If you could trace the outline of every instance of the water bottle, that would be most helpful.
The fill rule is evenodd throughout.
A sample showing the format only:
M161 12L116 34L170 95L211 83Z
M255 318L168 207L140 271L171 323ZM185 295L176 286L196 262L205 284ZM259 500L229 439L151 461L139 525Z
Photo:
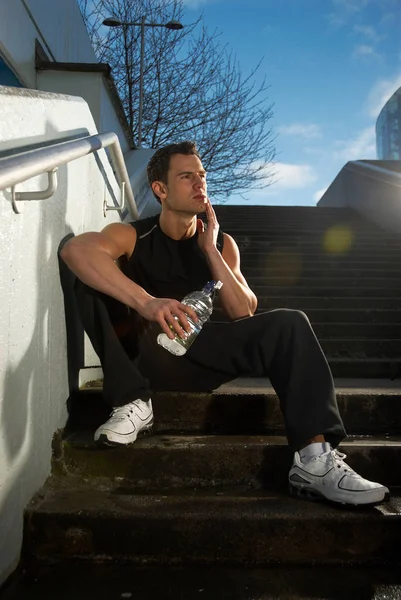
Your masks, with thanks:
M187 319L191 328L190 332L184 331L184 339L177 334L174 339L170 339L165 332L158 335L157 340L158 344L176 356L180 356L184 355L202 329L204 323L208 320L212 313L213 307L211 295L216 290L220 289L224 283L218 281L209 281L202 290L193 292L184 297L182 303L192 308L197 314L199 321L195 323L187 314ZM170 328L175 331L171 325Z

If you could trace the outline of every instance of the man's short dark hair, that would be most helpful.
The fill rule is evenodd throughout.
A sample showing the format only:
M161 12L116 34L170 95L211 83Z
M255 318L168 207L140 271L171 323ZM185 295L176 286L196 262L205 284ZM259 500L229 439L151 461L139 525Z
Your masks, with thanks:
M147 172L149 184L151 187L153 182L160 181L167 184L167 179L171 156L176 154L193 155L200 157L194 141L184 141L179 143L173 143L165 146L157 150L149 161L147 168ZM160 202L160 199L154 191L152 190L156 199Z

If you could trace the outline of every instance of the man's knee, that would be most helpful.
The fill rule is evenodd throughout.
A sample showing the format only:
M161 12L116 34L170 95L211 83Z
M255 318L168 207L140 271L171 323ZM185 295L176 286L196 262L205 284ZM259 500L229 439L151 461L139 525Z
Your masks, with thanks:
M310 322L308 317L303 311L299 310L291 309L281 308L273 310L269 313L264 313L267 315L273 315L275 319L281 326L286 327L290 327L301 328L306 326L310 329Z

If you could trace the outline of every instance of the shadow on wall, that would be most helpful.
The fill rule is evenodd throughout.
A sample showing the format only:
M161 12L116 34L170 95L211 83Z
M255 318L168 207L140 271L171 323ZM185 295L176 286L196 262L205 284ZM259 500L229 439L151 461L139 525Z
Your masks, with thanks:
M7 576L17 565L22 536L23 511L30 498L42 484L50 469L52 437L62 418L65 404L60 407L60 390L56 388L63 380L63 374L53 371L59 369L67 348L56 346L52 332L64 327L65 319L58 300L60 284L58 269L58 248L62 235L69 231L67 238L73 236L66 222L66 203L63 199L68 197L67 165L63 165L58 172L59 187L54 197L40 202L40 220L37 245L36 270L37 289L31 293L36 306L36 317L28 346L23 357L16 362L9 360L5 374L3 402L0 406L0 423L3 440L4 455L2 459L6 472L0 475L2 481L0 503L0 575ZM16 286L24 279L19 275L23 267L24 256L29 255L30 249L24 245L15 256L10 256L12 273L14 269ZM12 309L10 315L11 341L24 339L24 323L13 322ZM70 387L77 384L77 364L69 365L68 373ZM45 135L59 140L60 133L47 123ZM83 355L83 350L74 354L78 362ZM10 202L9 211L15 220L25 215L13 215ZM57 203L50 211L46 203ZM72 334L72 340L79 335L75 330ZM22 214L26 204L21 203ZM9 355L13 354L10 346Z

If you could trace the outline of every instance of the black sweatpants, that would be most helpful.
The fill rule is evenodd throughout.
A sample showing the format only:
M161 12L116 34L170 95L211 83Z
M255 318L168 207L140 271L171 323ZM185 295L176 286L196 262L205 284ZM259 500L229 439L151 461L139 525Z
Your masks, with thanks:
M300 448L313 436L321 434L335 447L346 435L338 410L332 376L328 364L306 315L298 310L278 309L228 323L208 322L184 356L178 358L158 345L156 339L161 330L157 323L149 323L116 301L88 287L76 279L75 290L78 306L83 325L100 359L104 375L103 389L106 401L115 407L129 402L137 398L148 399L154 391L210 391L222 384L240 376L269 377L279 399L289 443L294 449Z

